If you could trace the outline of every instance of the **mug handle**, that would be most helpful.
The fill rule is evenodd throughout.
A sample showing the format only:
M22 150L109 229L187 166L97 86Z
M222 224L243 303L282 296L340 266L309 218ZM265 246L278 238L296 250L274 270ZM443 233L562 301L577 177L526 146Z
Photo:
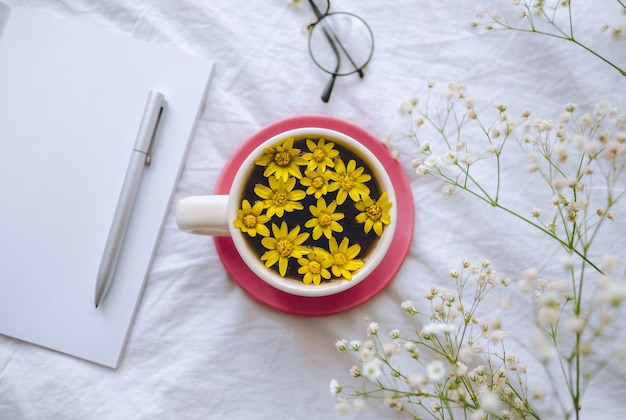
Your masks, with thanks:
M230 236L228 215L227 210L229 195L206 195L204 196L193 196L182 199L178 204L176 215L177 224L180 230L190 233L217 236Z

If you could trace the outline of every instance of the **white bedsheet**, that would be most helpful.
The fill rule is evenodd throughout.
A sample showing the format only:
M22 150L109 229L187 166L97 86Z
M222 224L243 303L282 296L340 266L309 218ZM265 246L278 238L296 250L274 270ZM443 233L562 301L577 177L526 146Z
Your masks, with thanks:
M530 264L552 270L560 254L534 230L460 193L444 199L438 181L417 177L410 166L412 145L397 141L408 129L399 105L424 91L427 79L444 86L451 81L465 84L481 109L488 109L498 99L513 109L533 108L537 115L555 119L566 102L591 110L600 99L626 110L626 79L599 60L572 45L549 38L510 32L487 33L469 26L482 2L339 0L332 2L332 9L354 12L370 23L376 39L374 57L361 80L354 76L338 79L329 104L318 99L328 78L311 63L301 27L314 16L306 3L290 8L287 0L254 1L80 0L8 0L9 5L49 10L216 61L216 67L208 98L174 199L211 192L224 163L243 142L262 127L288 117L310 114L330 115L355 123L378 137L393 139L391 147L403 150L400 158L412 183L416 215L415 236L406 262L393 282L374 298L349 312L311 319L277 312L246 294L226 273L217 256L212 238L180 233L171 209L120 369L112 370L0 335L0 418L11 419L234 418L260 419L283 418L312 419L339 417L328 389L332 377L347 385L353 360L334 349L335 339L365 339L365 317L380 324L382 335L393 328L410 328L400 304L406 298L419 303L430 286L440 283L462 258L491 260L495 269L516 280ZM575 2L576 20L585 39L626 67L626 44L612 40L599 26L625 22L612 1L602 2ZM622 392L626 384L626 368L612 361L593 381L582 403L584 418L618 418L626 413ZM513 352L521 351L514 339L527 340L532 324L523 312L530 305L515 301L515 311L506 316ZM403 418L372 400L366 412L349 414L347 418ZM532 209L532 189L510 191L506 198ZM608 245L626 264L626 241L619 237ZM500 295L483 309L496 308Z

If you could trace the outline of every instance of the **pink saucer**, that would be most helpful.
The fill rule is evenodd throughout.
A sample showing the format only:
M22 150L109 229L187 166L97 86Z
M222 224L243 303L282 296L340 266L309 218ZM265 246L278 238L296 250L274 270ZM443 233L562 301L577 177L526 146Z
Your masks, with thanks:
M244 160L259 144L273 136L292 129L304 127L321 127L341 132L358 140L370 150L380 161L387 171L396 190L398 226L389 252L378 267L370 275L355 286L345 291L332 295L320 297L306 297L293 295L274 288L256 276L245 264L236 250L231 237L215 237L214 239L219 256L227 270L237 284L257 300L277 310L296 315L311 316L325 316L349 310L365 302L377 294L392 280L405 259L411 244L414 224L414 209L411 189L402 168L383 144L366 131L350 123L334 118L323 116L302 116L283 120L263 128L246 141L225 166L215 188L214 194L228 194L236 171Z

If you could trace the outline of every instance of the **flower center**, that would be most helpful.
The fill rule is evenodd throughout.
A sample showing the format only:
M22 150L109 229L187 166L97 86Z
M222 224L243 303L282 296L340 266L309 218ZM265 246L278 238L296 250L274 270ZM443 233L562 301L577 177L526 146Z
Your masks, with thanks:
M290 256L294 248L292 242L287 239L279 240L276 244L276 249L282 257L286 257Z
M343 266L345 264L347 260L344 254L340 253L338 253L333 255L333 260L335 265L339 266Z
M325 152L322 149L318 148L313 152L313 157L316 162L320 162L324 160L325 156Z
M256 218L255 216L250 214L250 215L245 216L243 220L245 226L249 228L254 228L252 227L256 226Z
M379 220L382 216L382 211L380 207L376 204L372 204L374 205L369 206L366 211L369 218L375 221Z
M272 200L273 204L277 206L283 206L287 203L288 199L288 197L287 193L283 192L276 192L273 197Z
M321 264L316 261L310 261L308 267L310 272L314 274L319 274L321 270Z
M319 217L318 219L321 226L328 226L332 221L331 217L327 214L326 213L322 213Z
M323 187L324 183L324 179L321 177L315 177L312 182L313 187L317 189L319 189Z
M274 157L274 160L277 165L282 166L286 166L290 163L291 159L291 155L287 152L283 151L279 152L277 152Z
M353 186L353 181L350 177L349 175L345 174L343 175L342 175L339 181L342 189L346 191L352 190Z

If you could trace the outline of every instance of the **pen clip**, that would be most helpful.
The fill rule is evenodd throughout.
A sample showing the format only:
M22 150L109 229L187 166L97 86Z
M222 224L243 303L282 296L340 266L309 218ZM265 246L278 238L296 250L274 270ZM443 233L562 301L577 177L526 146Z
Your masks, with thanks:
M158 136L160 129L161 123L165 109L164 101L160 106L155 124L146 154L145 165L150 166L152 159L152 154L155 142L155 140Z
M145 155L145 165L150 166L152 159L152 154L154 146L159 130L165 109L166 102L163 94L159 92L151 91L148 98L134 148L134 150Z

